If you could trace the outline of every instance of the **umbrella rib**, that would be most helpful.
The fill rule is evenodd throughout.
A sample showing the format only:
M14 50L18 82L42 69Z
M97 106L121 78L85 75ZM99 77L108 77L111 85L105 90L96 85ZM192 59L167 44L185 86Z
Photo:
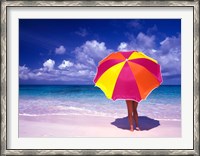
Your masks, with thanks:
M134 64L141 67L141 68L145 69L147 73L146 72L145 76L146 74L150 76L151 77L145 77L145 80L149 78L150 78L150 81L155 85L151 90L151 91L157 87L160 83L158 79L156 78L154 74L153 74L143 66L140 65L136 63L134 63L130 61L129 64L130 62L129 66L131 69L131 64L134 65ZM146 98L148 94L145 94L149 92L149 91L144 92L140 89L142 89L140 85L139 87L137 84L140 93L143 95L145 95ZM132 72L133 76L134 76L136 81L138 80L139 81L141 80L137 78L140 78L137 76ZM144 99L143 96L142 99Z
M146 55L141 52L136 52L138 53L132 53L134 54L130 55L128 59L130 60L141 59L142 58L150 60L156 63L158 62L154 59Z
M125 57L120 53L111 53L110 55L105 58L101 61L99 62L99 66L100 65L105 62L109 60L116 59L116 60L120 59L118 60L122 59L120 60L125 60Z
M156 76L148 70L145 66L141 65L140 64L136 62L131 62L130 60L130 63L134 64L134 63L140 66L141 67L146 69L147 71L148 72L155 77L156 80L160 83L160 82Z
M160 82L160 79L159 81L157 76L156 78L156 75L152 73L144 66L137 62L133 62L136 60L144 59L150 61L149 59L145 58L139 58L130 60L128 60L132 63L134 63L144 68L150 73L154 76L159 83L161 83L163 81ZM158 65L159 65L160 68L160 65L156 63ZM154 61L154 63L155 63L155 62Z
M124 61L125 59L118 58L120 59L116 58L112 58L114 59L103 60L101 63L100 61L98 66L100 66L108 61L113 60L119 60Z
M112 96L114 87L117 79L115 78L118 77L119 74L121 70L124 65L125 62L120 62L122 63L118 63L118 64L113 66L104 72L99 78L96 83L96 87L97 86L103 90L104 90L107 97L108 98L110 99ZM108 81L108 79L109 77L109 80L113 80L112 81ZM109 88L106 87L110 86L109 87ZM117 72L118 70L119 72Z
M99 66L98 67L98 71L96 76L95 77L94 82L98 81L98 80L104 72L108 70L114 66L118 64L124 62L122 61L116 60L116 62L112 62L112 60L106 60L108 61L104 62ZM109 66L108 63L111 63Z
M140 93L140 99L142 99L140 91L138 84L136 83L135 83L137 87L138 92ZM137 81L133 73L134 72L131 72L133 76L133 77L135 80L137 82ZM130 66L128 62L128 65L131 71L132 71Z

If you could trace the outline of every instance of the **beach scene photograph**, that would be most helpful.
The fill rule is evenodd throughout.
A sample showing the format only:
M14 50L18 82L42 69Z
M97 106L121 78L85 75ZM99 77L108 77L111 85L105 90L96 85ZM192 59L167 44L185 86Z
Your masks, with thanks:
M22 138L101 138L105 137L110 138L181 138L182 134L181 105L181 19L19 19L19 88L18 111L19 130L18 137Z

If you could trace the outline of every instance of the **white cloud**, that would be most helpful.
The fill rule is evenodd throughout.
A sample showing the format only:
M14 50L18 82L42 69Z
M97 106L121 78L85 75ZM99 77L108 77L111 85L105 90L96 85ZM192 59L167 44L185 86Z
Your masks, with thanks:
M137 43L138 45L139 43L139 46L146 48L150 48L154 47L155 43L155 36L150 36L143 34L145 33L140 32L137 37L136 39Z
M60 69L65 69L74 65L73 63L69 61L63 60L62 64L61 64L57 67Z
M75 68L79 70L82 69L87 69L88 67L87 66L83 64L77 63L76 65L75 63Z
M163 76L165 80L170 81L170 79L179 80L180 83L181 75L181 37L179 36L177 37L173 36L171 37L167 37L162 41L160 43L160 47L158 48L157 49L156 53L152 54L153 57L158 60L159 64L161 65L162 73Z
M91 58L89 58L86 60L89 65L94 66L95 66L95 63L93 59Z
M28 74L30 71L30 69L24 65L25 66L19 66L19 78L25 80L27 80L29 78Z
M96 66L98 65L98 62L108 55L112 50L111 49L107 49L104 42L99 42L95 40L91 40L93 41L87 41L81 46L76 48L74 52L75 52L76 56L76 59L78 63L83 64L83 65L88 67L88 69L96 70Z
M156 45L155 42L155 36L151 35L152 36L149 36L141 32L136 36L136 37L132 35L129 34L130 41L128 42L121 42L118 47L118 50L131 50L144 51L148 52L148 53L152 51L152 50L155 46Z
M48 65L52 63L52 61L50 61L48 61L52 59L48 59L44 64L45 64L45 67L44 67L37 69L32 70L25 66L19 66L19 78L22 80L36 80L55 81L61 82L60 81L66 82L85 83L91 83L95 75L95 71L92 71L88 69L85 65L78 63L79 64L75 64L72 62L64 60L61 65L64 65L60 68L56 69L55 68L51 68L51 70L47 70L50 66ZM72 67L68 70L62 70L62 67L64 68L64 66L69 67L69 66Z
M19 72L24 72L29 71L28 66L27 68L24 64L24 66L19 66Z
M163 55L164 53L164 55L169 53L173 53L177 54L175 53L180 53L180 43L181 45L180 35L178 38L174 36L172 37L166 37L165 40L161 41L160 43L161 47L160 48Z
M91 83L95 75L98 62L109 54L109 53L114 50L108 49L106 47L104 42L99 42L95 40L91 40L93 41L86 41L82 46L75 48L74 52L75 56L75 60L73 62L68 60L63 60L57 68L55 68L55 61L51 59L46 60L43 64L43 67L41 67L37 69L31 70L27 67L23 66L20 66L21 71L24 71L23 73L21 72L21 79L32 79L37 80L58 81L71 82L84 83L89 82ZM63 69L68 69L66 70Z
M128 48L127 50L128 44L124 42L121 42L119 46L118 45L118 49L119 51L128 50Z
M49 71L50 71L54 69L55 61L50 59L48 60L43 63L44 69L48 70Z
M64 54L66 52L66 48L62 45L61 46L55 49L55 53L58 54Z
M82 70L78 71L79 74L82 75L88 75L89 70Z
M158 51L156 49L152 49L153 54L154 53Z
M24 65L25 66L19 66L19 78L23 80L34 79L38 79L38 75L39 76L43 74L40 72L35 72L30 69Z
M43 75L43 73L41 72L36 73L37 76Z

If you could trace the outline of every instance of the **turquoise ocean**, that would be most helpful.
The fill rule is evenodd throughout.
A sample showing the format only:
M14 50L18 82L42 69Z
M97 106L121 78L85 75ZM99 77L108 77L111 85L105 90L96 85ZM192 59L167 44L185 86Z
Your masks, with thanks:
M116 117L114 118L123 117L127 117L127 112L126 105L124 100L119 100L113 101L106 98L104 94L99 88L92 85L19 85L19 115L28 116L36 116L59 115L74 115L81 116L85 115L90 116L97 116ZM146 100L141 101L138 106L138 112L139 116L145 116L161 120L181 120L181 85L161 85L161 86L153 90Z

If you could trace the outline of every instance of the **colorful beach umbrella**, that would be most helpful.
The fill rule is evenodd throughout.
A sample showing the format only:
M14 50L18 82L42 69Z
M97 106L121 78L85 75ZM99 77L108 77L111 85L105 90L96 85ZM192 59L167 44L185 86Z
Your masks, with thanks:
M147 97L152 90L156 88L161 84L162 80L161 71L160 66L156 60L146 55L141 52L135 51L129 51L127 52L116 52L112 53L105 58L101 61L99 63L96 76L94 77L95 86L99 87L105 94L107 98L115 100L117 99L132 100L139 102Z

